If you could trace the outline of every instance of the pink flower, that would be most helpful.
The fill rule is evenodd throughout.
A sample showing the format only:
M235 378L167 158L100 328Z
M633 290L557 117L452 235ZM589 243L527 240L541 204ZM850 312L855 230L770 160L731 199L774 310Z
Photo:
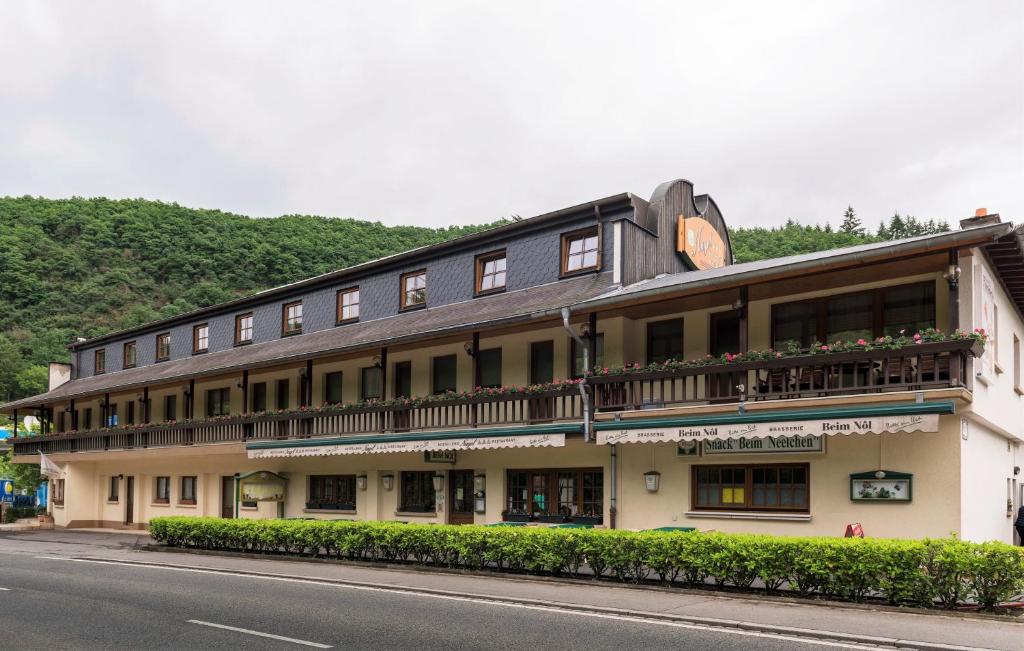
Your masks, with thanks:
M863 346L867 344L867 342L862 338L857 340L857 344Z
M920 341L922 337L921 337L920 333L915 333L913 337L915 341Z
M828 345L822 345L820 348L820 350L825 351L829 351L830 349Z
M784 355L780 352L778 352L774 355L776 355L776 358L782 358L783 356Z

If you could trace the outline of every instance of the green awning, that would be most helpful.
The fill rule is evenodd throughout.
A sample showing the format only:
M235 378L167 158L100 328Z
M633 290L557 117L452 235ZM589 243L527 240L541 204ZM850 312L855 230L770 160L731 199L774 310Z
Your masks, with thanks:
M563 447L565 434L582 434L582 423L568 423L421 432L412 433L346 436L292 440L252 441L246 445L249 458L274 458L300 456L325 456L398 452L421 452L530 447Z

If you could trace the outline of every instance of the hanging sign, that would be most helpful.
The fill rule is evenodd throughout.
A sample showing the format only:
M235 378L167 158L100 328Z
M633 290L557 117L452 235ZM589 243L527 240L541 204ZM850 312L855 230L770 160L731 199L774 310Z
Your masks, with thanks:
M714 439L703 442L703 455L733 454L790 453L824 453L824 436L794 436L776 437L768 436L763 438Z
M978 314L978 321L974 327L982 329L990 337L995 337L995 289L993 281L987 270L983 266L980 273L981 281L980 302ZM986 346L983 355L977 360L976 369L976 376L986 385L991 383L994 377L994 361L996 344L993 340L992 345Z
M287 479L272 472L266 471L264 472L256 472L239 478L239 499L244 502L258 502L262 501L281 502L285 501Z
M452 450L437 450L433 451L424 451L424 461L428 463L447 463L452 464L456 463L456 451Z
M318 456L385 453L450 451L507 448L542 447L565 447L565 434L538 434L534 435L476 437L445 439L378 442L349 444L339 443L311 446L248 449L247 454L249 459Z
M732 424L686 427L642 428L617 431L611 430L597 432L597 444L608 444L652 442L697 441L774 437L818 437L822 436L898 432L937 432L939 428L939 416L935 414L859 418Z
M708 221L700 217L686 217L679 215L677 219L677 252L681 254L693 269L706 269L722 267L726 265L726 245L718 230Z

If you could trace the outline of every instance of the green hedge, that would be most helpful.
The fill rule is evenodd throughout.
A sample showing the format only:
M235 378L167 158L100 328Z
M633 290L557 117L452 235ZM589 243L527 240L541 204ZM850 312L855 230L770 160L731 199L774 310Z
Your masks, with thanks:
M5 513L5 523L15 523L18 519L33 518L42 513L46 512L45 508L33 507L18 507L16 508L8 508Z
M149 523L153 539L172 546L437 565L474 569L486 568L577 576L585 569L594 575L634 583L656 578L667 584L697 586L709 583L747 590L759 581L769 593L785 587L802 596L821 595L859 602L869 598L882 598L893 604L950 607L969 602L991 608L1024 591L1024 550L1002 543L967 543L955 539L905 540L790 537L744 534L611 531L607 530L428 525L376 522L232 519L159 516Z

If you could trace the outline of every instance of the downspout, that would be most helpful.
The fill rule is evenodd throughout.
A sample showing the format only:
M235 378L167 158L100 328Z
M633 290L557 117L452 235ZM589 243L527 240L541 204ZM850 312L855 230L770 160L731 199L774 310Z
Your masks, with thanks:
M583 407L584 429L584 441L589 443L591 434L590 413L590 403L586 379L587 375L590 371L589 347L574 330L569 323L570 311L568 307L562 307L561 312L563 323L563 327L583 352L583 369L584 373L581 381L578 385Z

